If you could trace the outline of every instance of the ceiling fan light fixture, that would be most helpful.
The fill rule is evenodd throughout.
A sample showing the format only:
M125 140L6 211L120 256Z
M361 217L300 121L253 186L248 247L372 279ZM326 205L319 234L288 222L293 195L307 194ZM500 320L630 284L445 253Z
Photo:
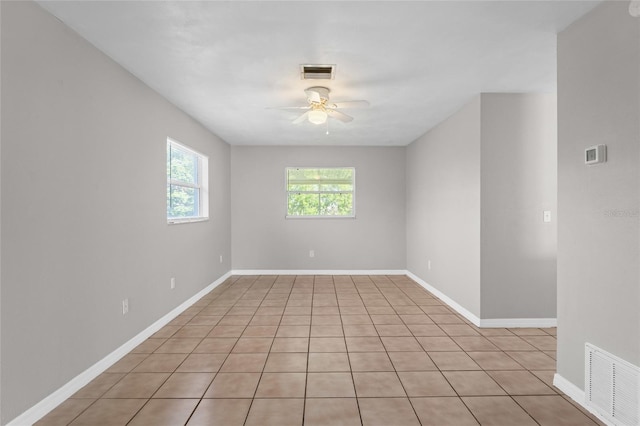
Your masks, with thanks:
M312 110L308 112L308 118L309 122L310 122L317 125L322 124L326 122L328 116L326 112L318 109L319 110Z

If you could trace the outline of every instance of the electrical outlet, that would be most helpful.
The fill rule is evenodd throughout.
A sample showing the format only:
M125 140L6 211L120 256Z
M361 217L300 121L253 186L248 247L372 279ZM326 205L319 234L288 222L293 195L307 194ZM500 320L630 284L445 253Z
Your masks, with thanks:
M172 277L170 281L170 287L171 289L175 289L176 284L175 283L175 278Z
M223 263L223 255L220 255L219 258L219 262L222 263Z
M125 315L129 312L129 303L128 298L127 298L122 301L122 314Z
M551 222L551 211L543 211L543 222L547 223Z
M427 267L428 265L428 270L431 270L431 260L428 260L428 264Z
M315 256L315 252L314 250L310 250L309 252L309 256L310 258L314 258Z

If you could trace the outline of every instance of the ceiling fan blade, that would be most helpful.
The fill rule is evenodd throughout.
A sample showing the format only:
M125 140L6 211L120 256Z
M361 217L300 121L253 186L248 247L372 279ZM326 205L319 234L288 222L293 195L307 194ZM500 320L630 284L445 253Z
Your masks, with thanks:
M365 108L370 106L369 102L365 100L356 100L352 101L347 101L332 103L330 105L331 108L342 108L346 109L351 108Z
M295 106L275 107L268 107L268 109L288 110L307 110L311 108L311 107L307 105L308 106Z
M305 93L310 101L312 102L319 103L321 102L321 98L319 93L313 90L307 89L306 88Z
M293 124L298 124L306 120L308 116L309 112L306 112L293 121Z
M330 109L326 109L326 111L327 115L340 121L346 123L353 121L353 117L351 117L341 112L334 110Z

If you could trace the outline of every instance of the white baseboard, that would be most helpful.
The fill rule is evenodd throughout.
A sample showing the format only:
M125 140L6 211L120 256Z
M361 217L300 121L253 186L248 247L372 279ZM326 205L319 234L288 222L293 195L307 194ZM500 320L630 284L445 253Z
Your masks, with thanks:
M554 373L553 384L556 387L590 413L599 419L600 421L609 426L616 426L612 423L603 417L596 411L585 404L585 394L583 390L557 373Z
M135 336L102 359L75 377L67 383L8 423L7 426L22 426L31 425L39 420L87 384L114 364L141 343L163 327L180 314L232 275L231 270L178 306Z
M479 327L481 322L480 318L475 315L446 295L423 280L411 272L406 270L406 275L408 276L444 302L468 320L475 325Z
M409 271L405 271L406 275L415 281L439 298L456 311L472 323L478 327L487 328L548 328L557 326L557 318L517 318L495 319L483 319L479 318L475 315L446 295Z
M248 270L240 269L231 271L232 275L406 275L408 271L404 270Z
M504 319L480 319L480 327L487 328L548 328L557 326L557 318L506 318Z
M244 270L231 270L155 322L118 348L39 402L8 423L7 426L20 426L31 425L43 417L127 354L137 346L156 332L232 275L406 275L428 290L476 326L483 327L552 327L556 325L556 319L492 319L482 320L437 289L407 270ZM579 402L584 399L584 393L572 384L556 374L554 378L554 384L573 399ZM575 398L560 386L573 387L583 393ZM566 384L556 385L556 379L566 382Z

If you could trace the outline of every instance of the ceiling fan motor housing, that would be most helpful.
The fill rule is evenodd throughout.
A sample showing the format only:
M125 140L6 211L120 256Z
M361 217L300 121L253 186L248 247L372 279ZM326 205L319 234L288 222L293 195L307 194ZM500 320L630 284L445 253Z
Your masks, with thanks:
M321 100L328 101L329 97L330 89L326 87L318 86L308 88L305 91L311 101L311 97L308 92L313 92L317 93Z

